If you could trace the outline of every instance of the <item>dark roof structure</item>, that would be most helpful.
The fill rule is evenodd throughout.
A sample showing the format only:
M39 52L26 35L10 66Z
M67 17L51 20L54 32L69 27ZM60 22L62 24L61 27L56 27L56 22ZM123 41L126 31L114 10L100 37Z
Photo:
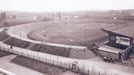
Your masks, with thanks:
M109 28L103 29L102 30L104 31L111 34L118 35L126 37L133 38L134 36L134 25L132 25L130 26L125 27L115 30Z

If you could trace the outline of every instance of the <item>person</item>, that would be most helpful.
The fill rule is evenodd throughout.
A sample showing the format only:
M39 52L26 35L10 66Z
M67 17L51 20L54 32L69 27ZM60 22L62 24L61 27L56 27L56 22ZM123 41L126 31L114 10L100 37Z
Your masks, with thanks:
M11 44L10 48L12 49L13 47Z
M12 45L11 43L10 48L13 49L13 44Z

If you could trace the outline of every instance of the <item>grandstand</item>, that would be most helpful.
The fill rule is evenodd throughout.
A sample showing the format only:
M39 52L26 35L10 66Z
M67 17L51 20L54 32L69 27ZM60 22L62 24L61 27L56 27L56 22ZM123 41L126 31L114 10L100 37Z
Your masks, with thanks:
M10 38L4 41L4 43L10 45L18 47L25 48L29 46L30 42L25 41L18 39L10 37Z
M8 35L7 35L5 31L1 31L3 32L0 32L0 41L2 41L8 38L10 36Z
M58 47L52 46L39 44L37 44L34 46L33 47L31 50L37 51L45 53L57 55L62 56L68 57L70 53L70 49L69 48L67 49L68 48Z
M34 51L46 53L50 54L54 54L55 55L67 57L81 59L88 59L92 57L93 55L94 57L94 54L88 50L83 51L85 50L83 49L75 49L68 47L69 48L60 47L56 46L58 47L44 44L41 43L41 44L30 42L20 39L12 37L5 32L7 31L2 31L0 34L1 38L0 36L0 39L2 42L11 46L11 45L14 46L22 48L26 48Z

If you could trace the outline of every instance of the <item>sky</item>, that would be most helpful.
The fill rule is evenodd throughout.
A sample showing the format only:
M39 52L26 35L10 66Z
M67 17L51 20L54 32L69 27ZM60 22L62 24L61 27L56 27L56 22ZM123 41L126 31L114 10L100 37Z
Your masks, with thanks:
M48 11L72 11L87 10L114 10L129 9L134 9L134 0L0 0L0 10L4 10L2 11L6 10L21 11L33 11L37 12Z

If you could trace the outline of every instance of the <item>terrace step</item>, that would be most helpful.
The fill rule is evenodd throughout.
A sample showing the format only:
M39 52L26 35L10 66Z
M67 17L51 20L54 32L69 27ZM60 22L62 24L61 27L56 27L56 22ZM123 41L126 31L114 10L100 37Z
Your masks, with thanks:
M9 37L5 32L1 32L0 34L1 38L0 36L0 41L2 41Z
M4 42L10 39L12 37L9 37L4 40L1 42Z
M74 49L72 51L71 49L70 56L72 58L85 59L91 58L95 56L95 55L92 51L88 50L84 49L86 50L82 50Z
M35 44L31 49L31 50L35 51L39 51L39 52L51 54L55 55L68 57L70 53L70 50L62 47L59 47L46 45Z
M30 42L28 42L18 39L12 38L8 38L10 39L6 39L6 40L2 42L9 45L11 45L12 44L17 47L25 48L29 46Z
M36 44L32 43L26 48L29 49L31 50L35 45Z
M81 50L76 49L72 49L70 53L70 57L72 57L73 58L83 54L83 51Z

